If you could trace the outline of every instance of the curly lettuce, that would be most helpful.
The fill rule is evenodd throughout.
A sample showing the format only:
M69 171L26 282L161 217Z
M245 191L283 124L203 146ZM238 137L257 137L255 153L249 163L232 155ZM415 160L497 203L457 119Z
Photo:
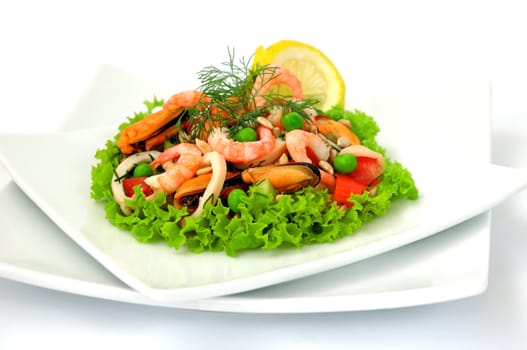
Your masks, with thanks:
M131 234L139 242L162 240L175 249L185 247L190 251L197 253L206 251L223 252L230 256L235 256L242 251L252 249L275 249L279 247L301 247L306 245L332 242L355 232L365 223L386 213L393 201L400 198L415 200L419 194L410 172L398 162L386 159L386 168L375 195L367 193L349 196L353 206L343 211L325 190L319 190L309 187L295 193L282 195L278 199L256 186L250 187L247 197L242 199L239 215L232 215L231 210L220 201L213 205L209 203L205 205L203 214L197 217L191 217L186 209L178 209L168 204L165 193L160 193L152 200L146 200L142 192L137 188L133 199L127 200L127 205L134 209L131 215L123 215L111 192L111 181L114 171L122 157L116 142L118 138L118 133L113 140L108 140L103 148L96 151L95 157L99 162L92 167L91 198L104 204L106 217L111 224ZM385 150L376 143L375 136L380 130L373 118L360 111L347 111L338 105L326 113L336 120L344 118L350 120L354 131L364 145L384 154ZM145 101L146 111L136 114L120 126L119 131L150 114L154 108L162 105L163 101L155 99L151 102Z

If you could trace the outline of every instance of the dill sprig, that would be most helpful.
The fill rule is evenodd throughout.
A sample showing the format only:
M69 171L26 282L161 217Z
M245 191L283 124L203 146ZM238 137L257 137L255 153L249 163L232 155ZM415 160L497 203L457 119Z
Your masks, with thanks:
M220 65L226 69L221 69L221 67L207 66L198 72L198 77L201 83L199 90L217 102L226 101L235 96L244 102L242 99L249 97L251 92L253 80L252 72L249 66L249 62L242 57L236 64L235 51L228 49L229 61L224 62Z
M255 65L251 67L250 61L243 58L236 59L234 49L228 49L229 60L222 63L220 67L208 66L198 72L198 78L201 84L198 90L202 92L203 96L197 104L187 109L188 115L186 122L190 127L185 129L189 132L188 139L204 138L212 128L227 128L230 138L239 130L246 127L256 127L258 117L267 115L271 109L278 107L285 113L291 111L299 112L309 123L310 117L303 109L314 106L318 101L313 99L293 100L289 97L274 90L262 96L266 102L264 106L257 106L256 99L261 93L254 89L254 82L259 76L263 82L262 87L277 77L276 67L268 65Z

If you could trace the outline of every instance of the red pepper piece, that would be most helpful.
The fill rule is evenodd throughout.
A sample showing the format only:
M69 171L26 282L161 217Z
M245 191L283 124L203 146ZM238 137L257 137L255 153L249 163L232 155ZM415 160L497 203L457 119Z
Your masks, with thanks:
M140 186L143 193L147 196L153 193L153 191L150 186L145 183L145 179L148 177L138 177L134 178L129 178L121 180L125 194L129 197L133 197L134 195L134 187L136 186Z

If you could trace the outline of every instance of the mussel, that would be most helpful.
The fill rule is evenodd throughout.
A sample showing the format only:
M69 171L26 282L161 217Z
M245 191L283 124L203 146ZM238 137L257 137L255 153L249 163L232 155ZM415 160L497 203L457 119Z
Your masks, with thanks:
M200 91L190 90L173 95L167 102L166 101L161 109L130 125L123 130L119 136L117 143L122 153L126 154L146 150L150 150L157 146L162 145L167 137L172 137L178 132L177 121L189 116L187 108L197 105L202 100L209 100Z
M172 136L177 132L177 128L175 124L176 119L181 115L181 111L173 111L165 109L162 109L129 126L122 131L118 140L118 145L121 151L125 154L130 154L134 152L139 152L145 150L151 150L156 146L162 144L167 137Z
M195 210L199 205L199 200L205 191L212 177L212 173L205 173L192 178L184 182L175 193L174 196L173 205L179 208L185 206L191 212ZM227 172L226 176L220 196L220 198L225 197L228 192L234 188L245 188L246 186L241 179L240 172Z
M268 179L278 193L290 193L295 192L307 186L315 186L319 184L321 178L321 174L319 169L311 163L303 162L291 163L249 168L244 170L241 175L243 181L249 184L254 184L264 179Z
M345 137L348 141L350 145L356 145L360 144L360 140L354 132L347 126L342 123L335 120L329 117L319 115L315 119L313 123L319 132L330 139L331 141L336 142L339 137Z

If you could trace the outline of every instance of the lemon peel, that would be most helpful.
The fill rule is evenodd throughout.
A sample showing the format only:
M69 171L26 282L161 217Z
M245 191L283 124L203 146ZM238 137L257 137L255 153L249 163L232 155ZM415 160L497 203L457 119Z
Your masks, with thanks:
M320 101L314 106L321 110L325 111L336 105L344 106L345 96L345 84L343 78L334 64L322 51L308 44L299 41L289 40L282 40L273 44L266 48L263 45L256 48L253 58L253 65L265 65L274 64L290 70L301 82L305 98L312 98Z

